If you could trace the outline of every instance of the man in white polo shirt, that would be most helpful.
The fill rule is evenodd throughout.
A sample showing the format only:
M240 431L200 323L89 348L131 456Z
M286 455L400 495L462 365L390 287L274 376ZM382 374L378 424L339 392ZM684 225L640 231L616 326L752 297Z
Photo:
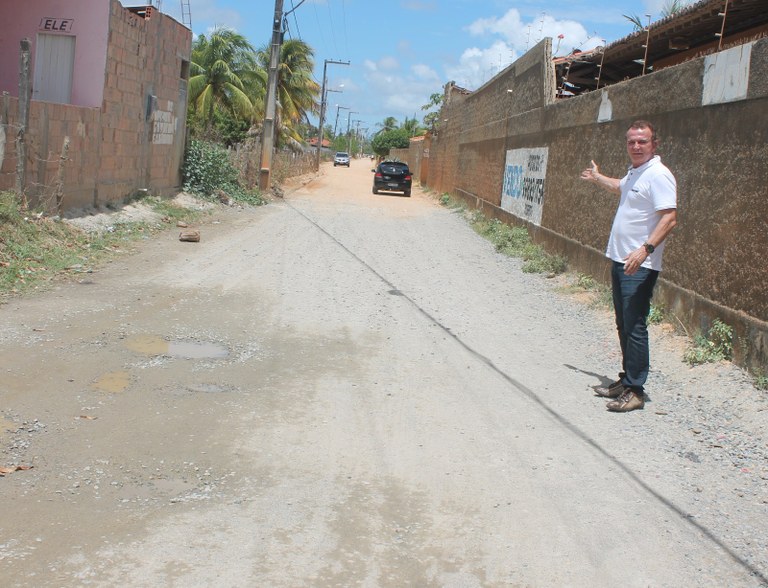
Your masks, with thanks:
M665 240L677 223L676 208L676 179L655 152L659 143L653 125L645 120L633 122L626 134L628 154L631 162L627 175L620 179L607 177L599 173L597 164L593 161L581 174L582 179L595 183L607 190L621 195L605 255L612 260L612 283L613 301L622 355L622 369L616 382L597 391L598 395L613 399L606 404L609 411L626 412L644 408L644 387L649 369L649 351L647 322L653 290L660 271Z

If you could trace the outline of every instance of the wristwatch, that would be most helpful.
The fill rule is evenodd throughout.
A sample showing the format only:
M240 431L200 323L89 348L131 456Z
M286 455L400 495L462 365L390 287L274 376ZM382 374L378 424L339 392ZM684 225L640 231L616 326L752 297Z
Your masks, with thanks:
M651 254L655 251L655 247L651 244L647 242L646 241L643 245L643 246L648 254L650 255Z

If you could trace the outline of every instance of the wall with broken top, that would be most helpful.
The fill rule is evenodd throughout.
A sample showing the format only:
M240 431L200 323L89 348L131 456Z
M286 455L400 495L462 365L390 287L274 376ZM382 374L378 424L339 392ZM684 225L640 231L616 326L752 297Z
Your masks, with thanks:
M658 152L677 177L679 193L679 225L669 240L656 302L672 312L690 333L706 332L715 317L735 327L735 361L768 373L768 267L761 262L768 247L768 123L768 39L762 39L571 98L556 98L550 40L546 39L474 93L449 84L436 133L411 149L410 159L420 157L420 183L440 193L451 193L496 218L528 227L533 240L569 258L571 268L608 281L608 266L603 254L617 203L616 197L580 180L579 173L594 159L604 174L621 178L629 165L623 136L632 121L645 118L656 125L661 143Z

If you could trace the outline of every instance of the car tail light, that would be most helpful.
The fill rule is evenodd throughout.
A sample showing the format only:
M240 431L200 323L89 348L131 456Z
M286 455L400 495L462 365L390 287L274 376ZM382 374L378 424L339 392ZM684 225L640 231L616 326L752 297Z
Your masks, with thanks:
M376 178L381 178L383 177L381 173L379 172L378 171L375 175Z
M411 175L406 175L405 178L406 182L407 181L413 180L412 179Z

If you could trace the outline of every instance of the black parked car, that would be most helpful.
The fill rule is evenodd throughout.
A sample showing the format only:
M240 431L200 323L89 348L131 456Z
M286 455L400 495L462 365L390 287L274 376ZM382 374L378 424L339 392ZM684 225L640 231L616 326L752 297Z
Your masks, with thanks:
M373 170L374 174L372 193L377 194L381 191L398 191L409 197L411 195L412 177L408 165L404 162L384 160Z

